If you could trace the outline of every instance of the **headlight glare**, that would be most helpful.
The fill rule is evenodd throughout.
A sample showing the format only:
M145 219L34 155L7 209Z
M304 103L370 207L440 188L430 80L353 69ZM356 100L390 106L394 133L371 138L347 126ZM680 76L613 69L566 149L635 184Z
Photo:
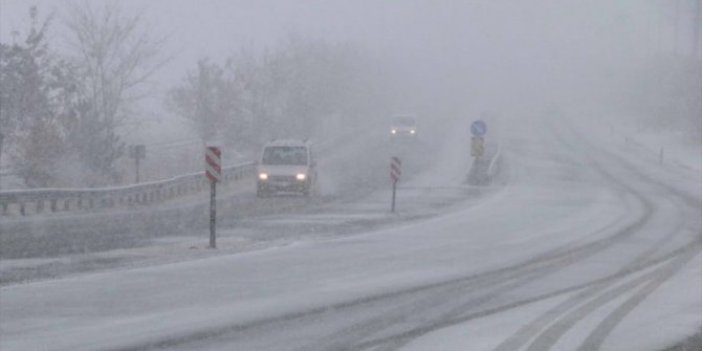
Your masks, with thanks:
M259 175L259 179L262 180L267 180L268 178L268 174L266 173L260 173Z
M306 179L306 174L302 173L298 173L296 176L296 179L302 181Z

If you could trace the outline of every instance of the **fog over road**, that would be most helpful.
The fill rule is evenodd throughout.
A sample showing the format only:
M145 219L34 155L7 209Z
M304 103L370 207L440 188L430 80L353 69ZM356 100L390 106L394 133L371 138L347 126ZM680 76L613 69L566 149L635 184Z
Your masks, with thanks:
M248 350L420 350L433 349L510 350L660 350L694 333L702 320L702 286L698 283L702 274L702 201L698 174L660 165L609 135L564 120L534 116L502 126L503 184L494 184L489 191L476 195L463 183L468 162L465 122L444 135L440 158L407 182L407 191L440 185L465 199L441 210L443 214L429 218L387 222L349 235L329 235L339 217L355 208L375 209L375 197L386 199L387 191L379 189L330 207L334 210L282 214L262 220L262 224L306 223L318 232L295 243L257 251L152 266L101 272L0 288L0 325L2 350L149 350L153 349ZM318 228L308 224L314 221L327 224ZM353 215L371 217L370 212L357 212ZM420 207L421 195L411 204Z
M0 350L302 350L673 351L702 350L702 0L618 1L364 0L0 0ZM205 176L205 149L220 148L225 179L212 188ZM210 189L216 188L216 250L210 242ZM396 157L402 161L395 208L390 162ZM265 194L265 188L303 192ZM270 162L266 156L273 149L281 158Z
M431 140L446 129L439 125L422 129L424 136L416 142L395 142L389 138L385 125L374 125L342 136L321 141L312 141L313 148L318 157L321 181L315 188L315 196L309 198L288 194L271 198L256 199L254 179L245 179L219 188L218 202L220 227L249 227L251 223L257 229L261 228L261 217L283 215L294 213L317 213L338 207L365 197L381 188L387 188L387 167L391 154L401 156L405 163L405 179L433 165L424 155L435 153L438 146ZM199 238L208 227L207 208L208 194L198 193L161 204L125 208L108 211L94 211L81 214L63 214L52 216L7 218L0 225L3 234L0 238L0 257L11 259L52 258L75 254L93 253L119 249L149 246L162 239L177 240L186 237ZM300 233L292 234L278 230L258 230L250 239L268 241L274 237L297 239ZM33 277L5 274L0 281L26 280ZM41 276L61 274L59 270L50 268L36 271ZM469 166L464 162L459 164L462 173Z

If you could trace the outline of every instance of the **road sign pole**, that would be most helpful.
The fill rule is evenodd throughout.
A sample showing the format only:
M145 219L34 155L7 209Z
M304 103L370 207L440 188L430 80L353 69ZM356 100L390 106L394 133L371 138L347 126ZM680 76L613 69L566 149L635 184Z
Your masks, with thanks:
M396 187L397 181L393 181L392 194L391 208L391 212L395 212L396 194Z
M135 157L136 166L135 167L136 171L135 176L135 183L137 183L137 185L140 181L140 175L139 171L140 165L140 159L137 155L137 157Z
M212 181L211 183L210 192L210 235L209 246L212 250L216 248L216 182Z
M484 141L483 137L472 136L471 141L471 156L475 157L475 159L477 159L484 155Z
M222 175L221 172L221 150L217 147L207 147L205 154L206 167L205 174L210 181L210 237L209 246L212 250L216 248L216 183L221 180Z
M397 183L401 176L401 160L397 157L391 157L390 170L390 177L392 181L392 193L391 208L391 212L395 213L396 195L396 187Z

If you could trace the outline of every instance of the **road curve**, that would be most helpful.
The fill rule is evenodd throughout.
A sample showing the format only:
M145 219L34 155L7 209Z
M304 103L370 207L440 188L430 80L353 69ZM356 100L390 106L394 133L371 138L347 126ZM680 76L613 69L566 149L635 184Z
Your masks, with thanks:
M0 320L4 349L11 350L44 345L57 350L104 349L111 350L196 349L219 350L374 350L421 349L421 342L444 330L498 317L509 328L484 330L492 342L481 344L487 350L613 349L622 342L617 330L632 312L650 308L646 299L699 258L702 246L701 194L685 190L697 188L698 184L672 183L639 161L622 157L627 152L604 149L561 121L537 120L549 127L540 129L528 120L505 133L503 151L511 183L478 206L467 206L440 217L351 237L310 243L270 251L86 276L1 289ZM663 347L670 336L650 339ZM534 305L547 306L537 311L523 312Z

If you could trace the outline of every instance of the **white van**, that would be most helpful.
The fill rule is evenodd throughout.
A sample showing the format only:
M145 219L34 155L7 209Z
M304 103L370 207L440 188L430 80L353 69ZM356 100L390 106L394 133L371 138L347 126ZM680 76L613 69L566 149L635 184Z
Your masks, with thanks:
M391 123L390 132L391 136L398 138L403 137L416 137L417 131L417 126L416 119L411 116L396 116Z
M280 192L291 193L299 193L308 196L316 182L316 165L309 142L297 140L275 140L266 144L263 149L258 163L257 182L257 197L263 197Z

